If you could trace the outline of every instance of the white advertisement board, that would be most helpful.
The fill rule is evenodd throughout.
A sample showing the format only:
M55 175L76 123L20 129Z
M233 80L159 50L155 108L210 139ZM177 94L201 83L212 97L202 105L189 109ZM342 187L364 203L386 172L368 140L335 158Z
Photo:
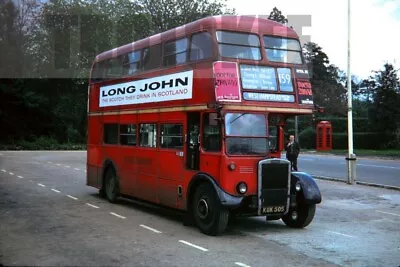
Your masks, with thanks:
M193 79L193 70L146 79L123 83L105 86L100 87L99 107L103 107L126 105L175 100L190 99L192 98Z

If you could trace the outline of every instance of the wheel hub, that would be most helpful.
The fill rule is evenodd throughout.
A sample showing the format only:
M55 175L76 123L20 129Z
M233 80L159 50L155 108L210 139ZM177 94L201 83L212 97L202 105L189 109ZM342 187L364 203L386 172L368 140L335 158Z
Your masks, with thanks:
M291 214L291 219L295 221L295 219L296 221L298 217L298 213L295 211L294 210Z
M201 198L198 203L197 207L197 211L199 218L204 220L208 216L209 212L209 208L207 202L204 198Z

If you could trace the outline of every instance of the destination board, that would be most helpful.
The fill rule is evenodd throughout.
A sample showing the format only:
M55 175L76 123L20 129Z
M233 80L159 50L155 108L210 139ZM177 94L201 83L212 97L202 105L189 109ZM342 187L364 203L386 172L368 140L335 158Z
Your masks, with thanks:
M240 65L240 72L241 76L242 88L245 89L277 91L277 82L276 78L275 69L271 67L266 67L247 65Z

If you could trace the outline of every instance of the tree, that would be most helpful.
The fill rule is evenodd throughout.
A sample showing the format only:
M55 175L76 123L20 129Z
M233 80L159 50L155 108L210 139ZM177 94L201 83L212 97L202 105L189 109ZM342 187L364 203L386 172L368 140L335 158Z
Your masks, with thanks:
M278 8L274 7L269 16L268 19L278 22L282 24L286 24L288 21L287 19Z
M400 83L398 75L397 77L397 72L392 64L385 63L383 70L375 71L376 86L371 113L371 119L373 127L376 131L385 134L388 139L385 146L389 147L395 144L399 147L400 135L400 107L399 103L400 99ZM397 140L391 140L391 135L395 136Z
M1 63L0 76L9 78L22 77L27 79L0 79L0 116L2 128L0 135L0 141L7 141L11 138L23 140L33 140L40 136L54 137L60 142L85 142L88 75L94 59L97 54L171 28L211 15L231 14L235 11L227 9L223 0L190 1L186 0L165 0L161 1L141 0L101 0L87 1L53 0L44 1L36 0L20 0L17 8L11 0L0 0L0 59ZM41 4L36 6L36 1Z
M343 74L336 66L329 64L329 59L325 52L323 52L321 47L315 43L310 42L304 45L304 55L311 74L311 81L314 99L315 103L325 108L325 112L332 115L344 115L346 108L345 99L346 101L346 90L341 82Z
M235 9L227 9L225 2L226 0L221 1L197 0L166 0L162 1L156 0L137 0L138 4L143 8L144 12L151 16L151 22L153 33L159 33L170 29L208 16L226 14L235 14Z

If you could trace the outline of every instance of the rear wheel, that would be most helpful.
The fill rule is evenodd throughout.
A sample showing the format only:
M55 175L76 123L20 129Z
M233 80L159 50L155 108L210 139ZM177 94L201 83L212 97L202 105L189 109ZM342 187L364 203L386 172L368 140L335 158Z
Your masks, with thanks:
M303 228L309 225L313 219L315 214L316 206L315 204L309 204L301 203L301 204L296 207L296 208L289 210L288 214L282 217L283 222L288 226L294 228Z
M105 184L104 182L105 187L104 189L105 195L108 201L112 203L115 203L119 195L119 189L117 177L115 172L113 168L108 168L105 175Z
M201 184L196 190L193 200L192 209L193 217L195 221L198 228L205 234L215 236L221 233L225 230L228 223L229 215L229 210L223 207L220 202L213 187L209 184Z

